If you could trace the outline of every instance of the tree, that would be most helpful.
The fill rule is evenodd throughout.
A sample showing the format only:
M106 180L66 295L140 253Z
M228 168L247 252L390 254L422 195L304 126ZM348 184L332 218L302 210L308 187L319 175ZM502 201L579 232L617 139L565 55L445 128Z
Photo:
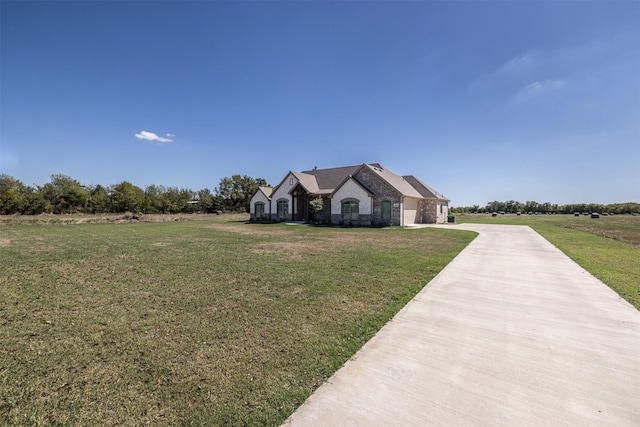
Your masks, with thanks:
M267 186L266 180L259 178L255 179L246 175L242 176L234 174L231 178L227 177L221 179L219 185L215 190L222 200L225 209L231 211L242 212L249 212L250 199L257 190L259 186Z
M164 210L170 213L186 213L194 211L192 206L189 202L195 199L196 193L188 189L180 189L176 187L168 187L163 195L165 202Z
M100 185L98 185L90 190L90 195L88 205L88 211L91 213L106 213L110 211L111 206L111 201L110 196L106 188Z
M182 211L186 205L187 201L182 196L179 189L176 187L170 187L165 191L163 196L165 201L165 211L168 211L170 213L177 213Z
M41 214L47 212L48 206L48 202L44 198L40 192L32 187L26 187L25 200L25 207L22 213L29 215L36 215Z
M68 213L85 212L87 207L89 196L88 191L77 181L68 176L61 174L52 174L51 181L38 189L48 204L52 213L58 214L63 213Z
M165 213L163 198L164 189L161 187L154 184L147 186L144 192L145 194L145 200L144 204L143 211L147 213Z
M524 211L528 213L534 213L538 211L538 202L534 201L526 201L524 205Z
M123 181L112 188L112 208L114 212L129 212L136 213L141 212L144 206L145 198L145 194L143 190L136 186L126 181Z
M25 195L27 191L23 183L5 174L0 174L0 214L7 215L21 213L25 210L26 204Z
M324 203L322 198L321 196L317 196L316 198L310 200L309 203L311 210L312 211L314 216L314 220L316 219L316 215L321 212L322 212Z
M485 209L488 212L498 212L505 211L506 209L506 205L508 205L504 202L497 201L493 201L488 203Z
M212 194L208 188L198 191L197 198L199 202L199 207L200 211L208 213L214 213L223 209L223 205L222 200L219 196Z

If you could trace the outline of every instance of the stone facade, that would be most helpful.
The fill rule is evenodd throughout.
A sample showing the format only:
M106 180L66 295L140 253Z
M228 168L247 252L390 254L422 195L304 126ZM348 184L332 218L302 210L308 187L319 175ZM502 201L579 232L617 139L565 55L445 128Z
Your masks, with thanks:
M448 202L443 200L431 199L425 199L421 201L421 207L423 218L423 223L443 223L447 222L448 212Z
M388 183L383 180L368 168L362 168L354 177L375 195L372 200L371 225L401 225L401 214L402 194ZM391 217L387 222L383 218L382 204L385 200L391 203Z

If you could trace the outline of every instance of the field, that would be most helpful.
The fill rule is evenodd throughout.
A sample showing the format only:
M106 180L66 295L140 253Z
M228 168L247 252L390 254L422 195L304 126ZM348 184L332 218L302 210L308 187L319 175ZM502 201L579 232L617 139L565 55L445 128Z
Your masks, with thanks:
M473 233L436 229L348 229L299 226L245 224L246 217L196 216L133 219L129 217L0 217L0 425L278 425L475 237Z
M640 216L623 215L609 216L602 216L598 219L592 219L588 216L558 215L500 215L494 218L487 214L467 214L456 218L458 222L526 225L530 226L592 274L604 282L635 307L640 309Z

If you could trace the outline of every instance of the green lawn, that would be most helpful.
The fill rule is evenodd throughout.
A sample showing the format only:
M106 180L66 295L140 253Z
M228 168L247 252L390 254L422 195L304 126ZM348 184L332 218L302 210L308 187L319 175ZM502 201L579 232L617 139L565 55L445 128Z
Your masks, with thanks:
M623 215L609 216L593 219L588 216L560 215L500 215L494 218L487 214L470 214L456 217L458 222L507 224L526 225L530 226L592 274L604 282L635 307L640 309L640 216Z
M77 225L41 225L36 222L71 223L72 219L6 218L0 224L0 425L278 425L474 238L474 233L435 229L348 229L277 225L253 225L223 217L198 216L199 221L176 221L161 223L119 223L113 219Z

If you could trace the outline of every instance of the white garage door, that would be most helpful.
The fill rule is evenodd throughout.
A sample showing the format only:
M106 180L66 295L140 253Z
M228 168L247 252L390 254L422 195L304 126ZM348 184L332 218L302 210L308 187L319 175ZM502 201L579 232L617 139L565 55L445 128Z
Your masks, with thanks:
M418 203L417 199L405 199L404 204L404 216L403 225L406 226L415 224L417 219Z

